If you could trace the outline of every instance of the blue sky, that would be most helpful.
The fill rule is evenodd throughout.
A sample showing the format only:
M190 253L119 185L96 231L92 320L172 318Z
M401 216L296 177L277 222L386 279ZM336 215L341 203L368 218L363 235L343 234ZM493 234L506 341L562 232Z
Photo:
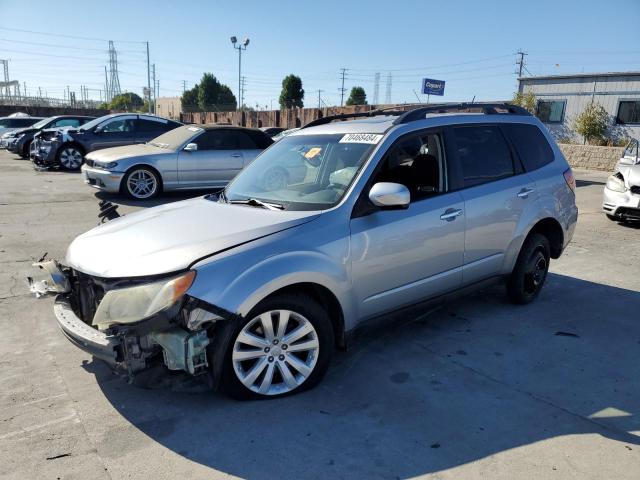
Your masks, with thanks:
M213 73L237 93L238 57L229 40L230 35L251 38L248 50L243 53L243 75L247 76L245 102L251 106L276 105L283 76L292 72L302 77L306 106L317 106L318 88L324 104L340 104L340 67L347 68L345 87L364 86L370 102L374 92L374 74L380 72L379 101L385 101L387 74L392 73L392 102L415 102L423 76L447 81L444 101L505 99L511 96L516 87L516 50L526 50L525 65L531 74L640 70L640 0L580 1L473 1L449 0L442 2L410 1L223 1L162 2L158 1L74 1L0 0L0 58L8 58L11 78L26 83L28 94L34 94L39 86L51 96L61 98L67 85L80 97L80 84L89 87L91 98L98 98L98 89L104 88L104 66L107 62L107 40L114 40L119 58L121 88L139 93L147 82L144 41L150 41L151 63L155 63L162 97L181 94L183 79L190 88L205 71Z

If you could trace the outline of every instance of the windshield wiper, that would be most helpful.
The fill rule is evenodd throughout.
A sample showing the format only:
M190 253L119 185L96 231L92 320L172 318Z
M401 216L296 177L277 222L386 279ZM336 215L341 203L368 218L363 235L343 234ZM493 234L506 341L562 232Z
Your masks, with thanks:
M270 203L264 202L255 198L250 198L242 200L229 200L228 203L233 204L239 204L259 207L271 210L284 210L284 206L280 204L274 203Z

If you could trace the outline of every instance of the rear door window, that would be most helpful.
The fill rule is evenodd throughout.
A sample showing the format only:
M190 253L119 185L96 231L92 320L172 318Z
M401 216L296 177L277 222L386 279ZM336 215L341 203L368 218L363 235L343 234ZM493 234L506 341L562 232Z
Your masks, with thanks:
M238 148L237 143L237 137L229 130L215 129L206 131L194 141L198 146L198 150L233 150Z
M517 151L526 171L531 171L542 167L552 162L554 158L553 152L546 138L537 126L532 125L522 124L506 124L502 126L510 139L512 144Z
M514 164L509 147L499 128L494 125L475 125L473 126L456 127L452 129L455 139L458 160L462 171L464 188L468 188L515 175Z
M51 127L66 127L64 126L76 127L80 125L80 119L67 118L65 119L60 119L55 122Z
M137 132L150 135L154 134L158 136L168 130L166 122L160 122L151 120L141 119L137 119Z

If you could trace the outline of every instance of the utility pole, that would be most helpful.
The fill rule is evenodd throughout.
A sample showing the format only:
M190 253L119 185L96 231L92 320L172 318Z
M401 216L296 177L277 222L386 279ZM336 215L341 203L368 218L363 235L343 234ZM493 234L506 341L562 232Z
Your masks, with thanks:
M108 91L109 93L109 87L108 80L107 69L106 64L104 68L105 74L105 103L107 103L110 101Z
M342 76L341 82L341 86L340 90L341 94L341 106L345 105L344 104L344 98L345 90L344 86L345 80L345 76L347 69L345 68L341 68L341 78Z
M380 76L380 72L376 72L374 78L374 89L373 100L373 104L376 105L379 103L379 92Z
M156 74L155 63L151 65L151 71L153 90L153 99L154 106L153 110L155 114L155 109L156 89ZM151 91L150 94L150 101L149 99L150 107L150 111L151 109Z
M241 92L240 103L241 107L244 107L244 103L246 87L246 78L247 77L243 76L241 78Z
M517 55L519 55L519 59L516 61L516 65L520 66L519 67L518 73L518 77L521 78L523 73L523 69L525 69L524 60L524 56L529 54L521 50L518 50Z
M391 104L392 92L392 76L390 72L387 74L386 83L385 104Z
M148 113L152 113L151 106L151 79L150 70L149 49L149 43L147 40L146 45L147 67L148 85L147 83L148 95Z
M183 89L183 93L187 92L186 91L186 86L187 82L186 80L182 80Z
M318 92L318 109L322 108L321 107L321 92L323 92L324 91L319 89Z

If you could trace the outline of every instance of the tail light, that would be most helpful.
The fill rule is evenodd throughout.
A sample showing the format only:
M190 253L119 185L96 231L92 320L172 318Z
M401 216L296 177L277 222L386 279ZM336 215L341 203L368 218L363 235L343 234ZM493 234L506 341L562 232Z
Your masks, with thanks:
M563 175L566 182L568 186L572 191L575 195L576 185L576 181L571 168L568 168L568 169L564 171Z

